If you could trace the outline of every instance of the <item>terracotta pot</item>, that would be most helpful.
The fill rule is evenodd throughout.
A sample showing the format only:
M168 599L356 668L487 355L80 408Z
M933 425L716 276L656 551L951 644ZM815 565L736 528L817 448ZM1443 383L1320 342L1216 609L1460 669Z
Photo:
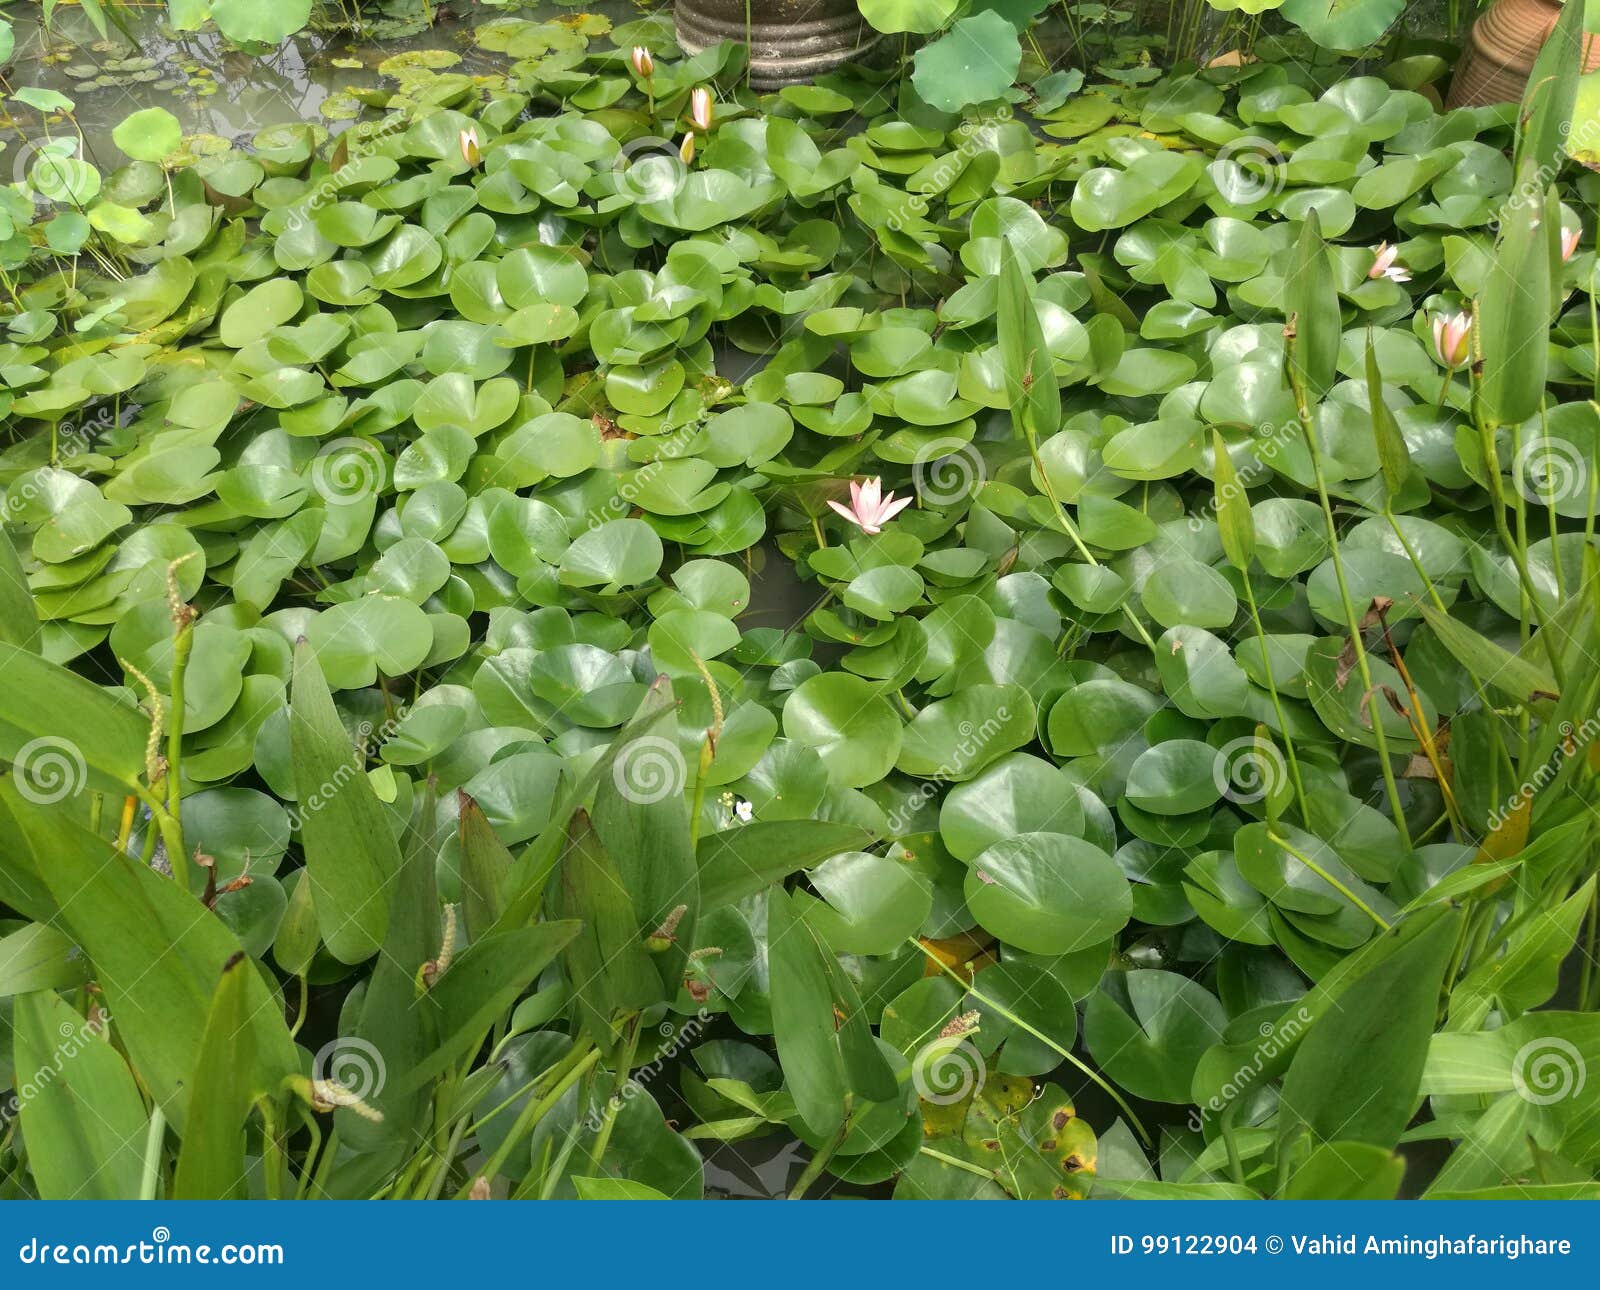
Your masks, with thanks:
M677 42L690 55L725 39L750 44L752 86L765 90L808 81L859 55L877 41L877 33L865 23L854 0L748 0L748 27L746 0L676 0L675 13Z
M1446 106L1450 108L1520 101L1536 56L1551 33L1561 11L1561 0L1497 0L1473 25L1452 82ZM1600 69L1600 42L1585 35L1584 71Z

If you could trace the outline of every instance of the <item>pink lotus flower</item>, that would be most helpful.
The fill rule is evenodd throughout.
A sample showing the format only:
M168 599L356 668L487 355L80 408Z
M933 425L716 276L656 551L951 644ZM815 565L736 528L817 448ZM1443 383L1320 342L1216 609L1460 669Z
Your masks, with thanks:
M713 119L713 107L711 93L708 88L702 86L694 89L691 95L690 116L693 123L699 130L710 131Z
M1581 227L1577 228L1567 228L1563 227L1561 235L1561 246L1563 263L1569 261L1577 251L1582 231Z
M1433 338L1439 358L1450 370L1458 367L1467 357L1471 323L1470 316L1462 311L1450 316L1435 315L1432 321Z
M1410 274L1404 267L1395 263L1398 252L1398 248L1383 241L1375 250L1373 264L1366 275L1370 279L1385 279L1398 283L1410 282Z
M459 131L459 143L461 155L465 163L470 167L476 167L481 163L482 155L478 135L475 126Z
M631 62L633 69L641 79L651 79L654 70L653 58L648 48L641 46L633 46L631 52Z
M695 134L686 131L680 144L679 151L680 160L686 166L692 163L696 150Z
M838 502L829 500L828 505L845 519L861 528L868 536L881 533L883 525L911 503L912 498L896 499L892 492L886 496L882 496L881 477L874 477L863 484L853 480L850 484L851 504L847 507Z

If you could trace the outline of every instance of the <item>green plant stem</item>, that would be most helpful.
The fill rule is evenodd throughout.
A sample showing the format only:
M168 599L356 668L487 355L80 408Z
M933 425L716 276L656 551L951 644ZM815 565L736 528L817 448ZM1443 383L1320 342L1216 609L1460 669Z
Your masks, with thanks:
M601 1126L591 1149L591 1158L597 1171L601 1168L601 1164L624 1100L624 1093L631 1079L631 1069L637 1052L640 1029L640 1018L636 1014L627 1025L627 1031L614 1079L613 1090L604 1107Z
M972 1163L933 1148L924 1146L919 1149L921 1154L929 1157L949 1166L993 1182L995 1177L992 1172Z
M435 1200L440 1197L448 1177L450 1167L459 1149L472 1117L465 1113L457 1118L424 1197L429 1200Z
M518 1116L506 1138L484 1166L476 1172L475 1177L494 1178L514 1151L567 1090L599 1060L600 1052L585 1035L556 1069L562 1071L548 1093L542 1098L531 1101ZM457 1199L466 1199L473 1184L469 1181L457 1194Z
M1310 819L1305 791L1292 736L1274 679L1269 648L1248 572L1241 569L1241 576L1245 591L1248 610L1261 647L1263 667L1270 698L1285 745L1287 761L1294 785L1302 823L1308 825Z
M156 1200L159 1186L166 1122L163 1110L159 1104L154 1104L151 1109L142 1168L139 1196L140 1200Z
M1406 850L1412 850L1409 830L1402 805L1372 679L1363 636L1350 594L1339 544L1337 527L1326 482L1307 393L1292 358L1297 339L1291 335L1287 341L1292 359L1287 365L1289 382L1296 406L1297 416L1312 465L1315 484L1329 539L1331 557L1350 636L1363 686L1362 702L1368 706L1380 766L1396 827Z
M1370 918L1383 931L1391 931L1391 925L1343 883L1337 879L1315 860L1295 847L1276 832L1269 830L1268 836L1275 843L1305 865Z
M311 1140L303 1155L294 1198L298 1200L305 1199L313 1177L313 1167L318 1158L323 1139L323 1135L314 1115L307 1113L306 1108L297 1102L296 1106L300 1109L302 1123L310 1134Z
M1137 1115L1122 1096L1108 1081L1069 1050L1015 1014L997 1001L981 992L974 983L964 979L954 969L914 936L907 939L977 1001L1044 1044L1074 1066L1108 1095L1134 1128L1147 1147L1154 1147L1154 1141Z
M1479 421L1480 442L1484 471L1488 481L1492 504L1491 508L1496 531L1517 571L1528 616L1539 628L1554 675L1560 688L1566 689L1565 668L1554 641L1543 629L1546 625L1543 612L1527 564L1525 550L1515 541L1505 517L1506 502L1494 440L1494 428L1485 421Z
M187 891L189 877L187 853L184 846L181 818L181 771L185 702L185 681L187 668L192 652L194 623L191 619L178 627L175 635L171 679L171 708L168 733L166 783L168 813L172 818L172 827L178 850L170 856L175 880Z
M794 1186L787 1195L788 1200L803 1200L809 1189L822 1174L847 1137L852 1125L847 1101L845 1117L840 1127L822 1148L814 1154Z
M263 1098L257 1103L262 1119L262 1178L266 1199L274 1201L283 1199L284 1181L287 1171L287 1163L276 1118L271 1102Z
M1237 1185L1246 1186L1245 1174L1235 1134L1233 1121L1241 1104L1236 1098L1224 1108L1219 1119L1219 1130L1225 1146L1230 1177Z

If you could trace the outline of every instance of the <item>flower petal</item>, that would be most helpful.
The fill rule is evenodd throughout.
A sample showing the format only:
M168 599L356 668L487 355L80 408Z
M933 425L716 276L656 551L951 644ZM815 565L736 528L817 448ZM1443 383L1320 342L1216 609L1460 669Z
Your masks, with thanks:
M855 512L836 501L830 499L826 504L850 523L863 527L862 522Z

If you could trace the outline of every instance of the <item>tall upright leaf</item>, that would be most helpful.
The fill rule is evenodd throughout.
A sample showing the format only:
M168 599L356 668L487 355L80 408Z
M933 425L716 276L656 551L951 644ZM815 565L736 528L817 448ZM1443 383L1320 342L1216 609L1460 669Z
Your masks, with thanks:
M496 834L477 802L463 790L458 792L458 827L461 903L468 936L475 940L488 933L498 919L505 906L504 888L513 863L513 856Z
M412 1070L438 1048L439 1005L433 991L418 992L419 973L441 950L442 928L436 869L441 842L438 803L434 794L419 786L411 818L401 840L401 865L392 884L388 923L382 950L376 959L356 1025L356 1039L374 1049L386 1077L372 1082L365 1100L385 1117L376 1123L349 1110L338 1113L340 1136L360 1149L376 1150L380 1143L409 1150L419 1117L426 1109L427 1089L405 1089L398 1074Z
M1395 419L1384 400L1381 377L1373 334L1369 326L1365 368L1366 387L1371 418L1387 505L1391 506L1400 495L1412 470L1412 465L1407 445Z
M1536 57L1525 87L1519 114L1519 133L1514 155L1518 171L1526 160L1544 183L1553 178L1565 158L1566 142L1573 116L1579 81L1583 71L1583 47L1587 40L1584 30L1585 3L1564 4L1554 27Z
M1220 431L1213 430L1213 472L1215 513L1224 552L1232 566L1242 571L1249 570L1254 548L1254 525L1248 494L1240 482Z
M146 1112L135 1082L123 1059L100 1030L50 990L17 997L14 1007L14 1057L22 1130L28 1146L28 1162L41 1199L136 1199L139 1193Z
M1341 329L1340 306L1327 247L1322 236L1315 208L1309 211L1288 260L1284 283L1284 310L1295 331L1289 354L1290 368L1312 399L1320 399L1330 390L1336 378Z
M851 1108L865 1101L887 1101L896 1094L895 1078L873 1040L864 1008L854 988L835 957L827 951L803 919L792 896L779 888L769 894L767 923L773 1029L780 1062L800 1115L812 1133L825 1136L838 1132Z
M1031 292L1030 283L1007 238L1000 238L1000 266L998 290L997 336L1011 411L1030 441L1042 440L1055 433L1061 425L1060 391Z
M226 963L212 1001L190 1086L189 1113L178 1158L173 1191L174 1199L234 1199L246 1196L245 1125L256 1097L265 1091L253 1083L257 1071L254 1033L249 1025L247 977L254 969L242 951Z
M0 640L35 652L39 649L40 629L37 609L15 548L8 537L0 536Z
M1552 261L1559 261L1559 218L1551 218L1546 205L1555 205L1530 160L1524 160L1513 190L1526 195L1524 200L1508 202L1503 209L1501 236L1479 297L1478 328L1483 367L1481 395L1485 416L1495 425L1518 425L1538 412L1546 383L1552 299Z
M146 1087L181 1134L193 1074L199 1058L214 987L226 963L243 948L232 932L200 901L169 878L119 852L60 811L19 801L6 785L6 805L19 828L7 844L28 847L60 910L57 918L90 959L121 1041ZM299 1058L277 1001L271 998L259 972L244 973L245 1013L255 1036L255 1087L277 1088L286 1074L299 1070Z
M556 917L582 921L582 929L566 946L565 961L578 1013L593 1038L604 1048L613 1041L617 1014L641 1009L665 998L662 984L643 942L645 933L626 887L585 811L574 812L567 829L567 843L560 861L559 882L551 894L552 912Z
M663 675L652 685L644 710L665 709L651 736L619 748L612 773L601 778L596 788L592 824L608 854L614 858L624 886L646 931L662 926L681 905L683 912L676 919L676 942L658 958L658 967L674 985L680 975L685 947L690 948L699 906L699 876L691 833L685 781L692 772L678 752L676 715L670 682ZM643 758L654 758L665 765L666 780L659 784L652 781L643 793L631 777Z
M322 671L308 643L302 639L295 648L290 716L290 747L301 825L301 840L322 938L333 956L346 963L358 963L372 956L383 942L388 920L389 883L400 867L399 851L377 795L355 759L352 743L339 717Z
M1392 1149L1414 1112L1436 1017L1442 979L1456 940L1462 914L1452 911L1348 981L1300 1043L1284 1079L1280 1109L1280 1152L1304 1129L1318 1142L1354 1141Z

